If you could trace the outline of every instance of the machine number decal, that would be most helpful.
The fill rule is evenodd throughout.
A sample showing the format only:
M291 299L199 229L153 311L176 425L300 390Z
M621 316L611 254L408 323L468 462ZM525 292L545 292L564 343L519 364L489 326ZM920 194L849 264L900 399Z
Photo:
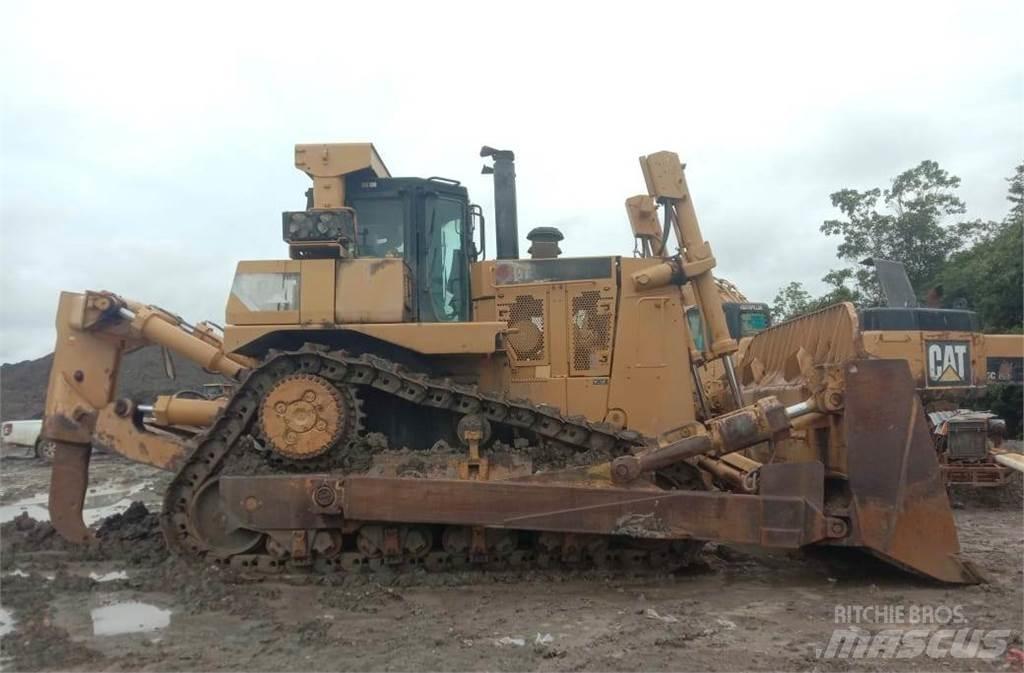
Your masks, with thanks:
M971 368L970 341L925 341L925 361L927 376L927 385L935 387L971 385Z
M1024 358L1016 357L989 357L987 360L987 377L989 382L1017 384L1018 385L1024 383Z

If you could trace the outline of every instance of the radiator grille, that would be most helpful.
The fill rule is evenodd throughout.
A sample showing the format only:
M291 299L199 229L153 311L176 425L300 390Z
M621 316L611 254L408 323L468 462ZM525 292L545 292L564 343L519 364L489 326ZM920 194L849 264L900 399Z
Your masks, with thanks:
M612 334L612 318L607 306L603 306L601 292L594 290L586 290L572 297L571 306L572 356L571 360L574 373L592 373L607 374L609 350Z
M957 460L982 460L988 455L987 438L987 420L971 420L951 419L948 423L947 450L950 458Z
M517 331L509 335L508 342L518 360L530 362L543 362L545 358L545 315L543 299L529 295L519 295L508 309L508 327Z

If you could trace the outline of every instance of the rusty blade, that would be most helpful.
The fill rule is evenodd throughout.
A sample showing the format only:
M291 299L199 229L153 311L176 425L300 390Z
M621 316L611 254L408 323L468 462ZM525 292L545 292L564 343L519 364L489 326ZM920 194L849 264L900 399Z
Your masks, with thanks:
M56 450L52 466L49 496L49 509L51 524L64 539L76 543L85 543L93 540L93 534L85 525L83 519L83 506L88 483L88 473L91 454L91 446L56 441Z
M896 565L949 583L975 583L983 580L973 567L959 558L959 545L956 527L936 455L906 360L854 360L845 364L846 394L844 422L847 454L847 469L852 501L856 543Z

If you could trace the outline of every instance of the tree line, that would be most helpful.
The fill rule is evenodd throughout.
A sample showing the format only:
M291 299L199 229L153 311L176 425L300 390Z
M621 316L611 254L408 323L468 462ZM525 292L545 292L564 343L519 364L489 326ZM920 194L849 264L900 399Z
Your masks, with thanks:
M895 177L888 187L864 190L842 189L830 195L832 205L840 210L841 218L826 220L819 228L825 235L838 237L837 257L844 265L829 271L822 279L828 286L827 292L815 297L798 282L790 282L777 292L771 310L777 322L838 302L850 301L862 308L884 304L874 269L860 263L869 257L901 261L919 298L927 305L975 310L985 332L1022 332L1024 322L1024 161L1007 180L1009 211L1001 221L966 219L967 207L957 193L961 179L940 167L936 161L927 160Z

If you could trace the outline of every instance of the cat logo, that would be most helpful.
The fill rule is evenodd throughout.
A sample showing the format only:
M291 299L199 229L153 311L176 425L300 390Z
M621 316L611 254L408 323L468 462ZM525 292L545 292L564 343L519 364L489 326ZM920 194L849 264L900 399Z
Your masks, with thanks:
M927 341L925 347L925 354L927 374L927 385L937 387L971 385L971 372L970 343L966 341Z

